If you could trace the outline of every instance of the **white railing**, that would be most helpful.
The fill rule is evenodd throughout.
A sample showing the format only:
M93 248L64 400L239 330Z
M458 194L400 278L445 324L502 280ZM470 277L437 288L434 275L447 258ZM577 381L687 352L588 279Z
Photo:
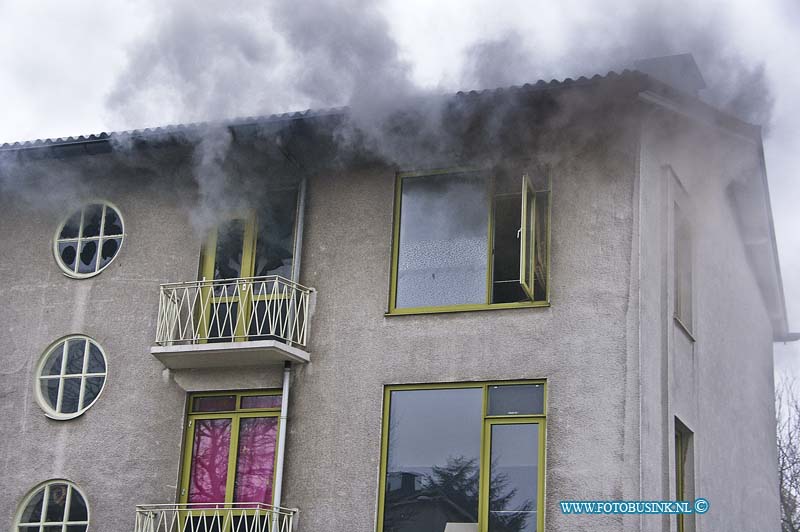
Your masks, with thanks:
M312 289L279 276L258 277L162 284L160 289L156 344L160 346L218 342L231 342L264 339L277 339L304 347L307 343Z
M207 503L205 504L160 504L136 506L136 522L134 532L292 532L295 519L298 510L276 507L270 505L257 503Z

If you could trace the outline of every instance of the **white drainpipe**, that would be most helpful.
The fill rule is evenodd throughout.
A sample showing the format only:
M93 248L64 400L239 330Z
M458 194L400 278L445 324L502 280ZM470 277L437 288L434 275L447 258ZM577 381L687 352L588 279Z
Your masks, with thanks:
M283 376L283 382L281 408L279 424L278 449L273 498L273 504L276 508L281 506L282 487L286 441L286 429L288 409L290 384L291 362L285 362ZM276 513L275 521L278 517ZM274 530L278 530L277 526Z

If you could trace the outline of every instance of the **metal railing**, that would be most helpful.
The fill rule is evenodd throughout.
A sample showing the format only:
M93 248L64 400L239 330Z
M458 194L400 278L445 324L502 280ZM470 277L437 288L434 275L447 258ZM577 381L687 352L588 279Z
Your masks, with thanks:
M304 347L307 343L312 289L279 276L265 276L222 280L208 280L162 284L160 289L156 344L162 346L202 343L227 342L268 339L277 339Z
M297 510L277 507L259 503L206 503L204 504L157 504L136 506L136 522L134 532L292 532Z

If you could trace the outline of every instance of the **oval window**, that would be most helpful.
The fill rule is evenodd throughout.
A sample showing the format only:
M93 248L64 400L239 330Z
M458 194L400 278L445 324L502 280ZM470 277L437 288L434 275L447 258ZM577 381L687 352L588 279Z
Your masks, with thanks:
M96 275L108 266L118 254L124 238L124 227L122 219L117 208L108 203L89 203L68 217L58 228L54 241L54 252L57 262L64 273L71 277L84 278Z
M15 523L15 532L32 532L51 531L86 532L88 528L89 518L89 508L84 496L74 483L66 480L51 480L39 485L30 492L23 501L18 511Z
M47 350L38 364L36 390L36 397L47 416L56 419L69 419L79 416L94 404L104 387L107 371L105 353L95 341L85 336L76 335L59 340Z

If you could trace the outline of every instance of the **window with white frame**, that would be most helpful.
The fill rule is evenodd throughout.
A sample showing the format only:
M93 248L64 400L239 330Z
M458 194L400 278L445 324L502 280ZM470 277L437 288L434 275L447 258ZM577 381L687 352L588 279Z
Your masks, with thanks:
M66 275L76 278L87 278L98 274L110 264L117 255L122 245L124 234L123 220L117 208L106 202L89 203L72 214L59 227L54 238L54 255L59 266Z
M107 370L105 353L94 340L85 336L75 335L59 340L48 349L42 357L37 368L37 379L36 394L38 402L48 417L55 419L70 419L80 415L93 405L101 393L105 383Z
M15 532L52 532L56 531L77 532L86 532L89 524L89 508L84 496L74 483L66 480L52 480L41 484L32 490L25 498L19 508L15 521Z

